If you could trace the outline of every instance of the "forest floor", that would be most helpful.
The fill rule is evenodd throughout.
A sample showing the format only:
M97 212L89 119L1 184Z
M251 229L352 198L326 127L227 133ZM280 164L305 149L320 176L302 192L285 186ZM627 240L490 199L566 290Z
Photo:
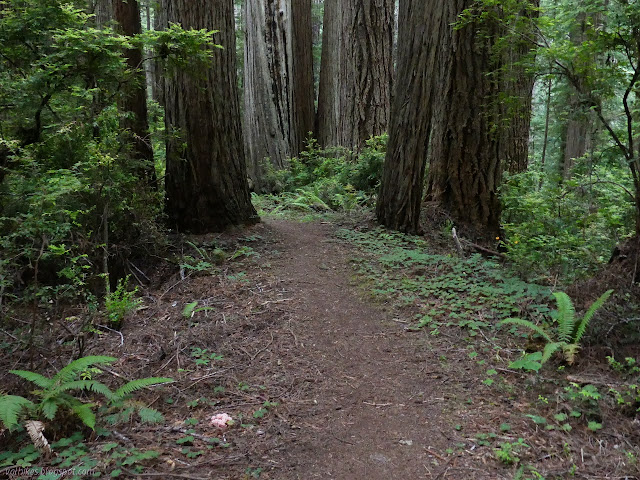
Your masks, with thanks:
M507 369L508 361L518 350L512 340L489 329L467 330L441 322L431 330L411 327L415 305L398 306L399 293L389 292L387 299L370 295L376 283L356 275L356 267L367 255L346 239L350 232L368 232L376 227L366 220L310 221L270 218L252 228L223 235L192 238L191 265L179 269L169 263L158 270L144 292L144 308L125 321L120 334L105 331L74 355L113 355L120 360L109 368L113 375L130 379L151 376L174 377L175 383L146 392L144 400L165 414L165 423L151 426L130 422L92 436L84 455L76 454L76 463L101 451L96 467L106 479L116 470L122 478L259 479L341 479L348 480L429 479L433 480L539 478L640 479L637 419L598 410L599 428L589 429L584 418L594 413L588 398L576 407L581 385L615 383L606 372L585 362L570 371L575 390L566 391L568 372L561 369L535 375ZM220 412L230 414L236 422L223 433L210 424L210 417ZM236 260L213 265L214 254L205 245L227 248ZM20 366L21 358L3 358L3 371ZM10 389L14 380L2 372L0 381ZM151 460L142 452L156 451Z

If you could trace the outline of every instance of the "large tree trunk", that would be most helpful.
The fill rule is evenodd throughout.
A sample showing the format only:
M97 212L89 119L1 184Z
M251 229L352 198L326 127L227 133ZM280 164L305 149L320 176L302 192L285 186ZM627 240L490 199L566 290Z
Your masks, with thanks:
M244 79L244 120L245 146L249 172L257 191L263 191L271 188L263 182L263 162L267 159L277 170L287 167L287 159L298 154L303 149L307 133L313 130L314 115L311 10L311 0L255 0L245 2L246 35Z
M151 67L153 71L151 89L151 94L154 101L164 107L165 103L164 99L165 89L165 82L162 61L158 59L153 59ZM167 0L161 0L159 5L154 2L153 13L153 29L157 31L167 30L168 26L166 9L164 6Z
M499 127L500 143L499 151L503 167L511 173L519 173L527 170L528 165L530 129L532 109L532 97L535 78L532 72L528 70L528 66L520 63L524 57L530 54L533 49L529 38L536 37L532 27L522 39L514 40L503 56L506 67L501 73L501 91L506 101L500 103L500 123ZM529 2L524 3L519 18L512 22L516 24L521 22L523 17L529 19L538 17L539 0L533 0ZM510 34L507 30L504 34ZM530 21L525 24L531 25Z
M501 148L498 134L491 132L497 118L491 111L496 98L497 87L486 74L496 67L491 63L490 42L477 34L473 24L456 30L452 25L462 11L473 4L472 0L445 0L442 15L448 27L442 36L439 48L443 57L441 66L444 76L438 87L437 104L434 112L428 184L428 199L438 203L459 223L471 228L475 234L498 235L501 208L498 193L501 176Z
M407 0L400 3L398 46L398 66L391 117L387 150L383 171L381 187L376 208L377 218L385 226L412 234L419 230L419 218L423 189L423 181L434 101L435 88L439 82L439 49L440 39L450 28L442 11L446 0L440 0L434 4L420 0Z
M140 175L152 189L157 190L157 178L155 170L153 151L149 131L147 104L147 86L145 69L142 63L142 48L134 48L126 51L127 64L132 74L126 87L120 107L123 111L131 114L122 123L123 128L131 135L132 158L141 164L137 169ZM113 0L113 16L123 34L129 36L141 34L141 17L138 2L134 0Z
M223 49L214 49L211 68L202 72L176 71L166 78L165 98L167 134L166 209L170 225L181 231L196 233L219 231L230 225L257 222L257 215L250 201L241 131L237 79L233 0L213 0L206 2L194 2L190 0L173 0L166 3L167 20L187 28L220 30L213 38Z
M323 40L318 107L318 139L322 146L341 146L358 151L370 136L383 134L388 129L393 71L393 61L392 57L395 2L391 0L326 0L323 27Z
M91 0L91 7L90 9L95 16L95 21L97 26L101 27L105 25L110 21L113 20L113 15L112 0Z
M324 0L312 0L312 33L313 57L314 93L314 101L317 100L319 82L320 66L320 61L322 45L323 18L324 10Z
M595 131L595 126L597 118L592 111L585 109L579 92L583 89L578 85L570 85L565 103L569 109L569 116L563 132L563 148L559 171L561 179L570 179L576 158L582 157L592 149ZM575 28L569 32L569 37L574 44L579 45L588 39L587 30L593 28L591 25L601 26L604 32L604 16L599 12L594 14L581 11L576 16ZM594 64L598 61L594 55L592 59Z

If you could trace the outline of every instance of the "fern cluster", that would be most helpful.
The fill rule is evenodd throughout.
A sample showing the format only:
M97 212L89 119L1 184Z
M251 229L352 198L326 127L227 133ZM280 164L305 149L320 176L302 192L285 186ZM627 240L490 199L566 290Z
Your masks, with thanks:
M107 365L116 361L116 358L105 356L88 356L75 360L55 374L51 379L35 372L20 370L13 370L9 372L37 385L39 389L32 392L39 400L38 404L21 396L11 395L0 396L0 420L8 430L12 430L20 424L20 417L25 415L31 419L35 418L54 419L60 408L66 409L77 416L88 427L95 429L96 416L93 410L95 403L86 403L68 392L76 392L87 391L103 395L112 406L122 406L131 394L143 388L158 384L173 382L170 378L155 377L133 380L113 391L101 382L90 379L77 379L80 374L95 365ZM154 414L148 413L144 407L138 407L141 417L158 419L159 413L154 410Z
M575 358L580 348L580 343L592 318L614 291L609 289L593 303L581 319L577 319L574 306L569 296L563 292L553 292L557 305L556 329L544 328L528 320L517 318L509 318L499 323L504 324L511 324L528 328L543 338L546 343L539 361L540 366L545 363L557 352L562 350L563 356L567 363L571 365L575 362Z

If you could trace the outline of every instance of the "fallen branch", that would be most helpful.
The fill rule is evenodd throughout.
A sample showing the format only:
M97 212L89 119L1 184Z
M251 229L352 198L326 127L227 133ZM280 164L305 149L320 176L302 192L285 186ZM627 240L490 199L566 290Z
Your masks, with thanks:
M494 256L502 259L507 261L507 256L500 252L495 251L474 243L467 240L463 240L463 242L476 250L480 253L485 255Z

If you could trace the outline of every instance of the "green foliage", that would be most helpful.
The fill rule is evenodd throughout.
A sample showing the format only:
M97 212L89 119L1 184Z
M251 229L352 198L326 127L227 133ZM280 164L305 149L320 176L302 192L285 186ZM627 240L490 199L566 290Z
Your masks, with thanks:
M213 352L209 352L208 349L203 349L196 347L192 347L191 356L194 359L196 366L209 366L210 361L218 361L223 359L222 355Z
M19 416L23 410L31 410L35 408L35 405L31 401L20 396L8 395L0 396L0 419L6 428L11 429L19 424Z
M132 290L128 291L127 286L130 275L118 281L115 291L108 293L105 299L105 309L109 320L116 329L120 327L126 315L134 311L141 305L142 301L140 298L135 298L139 288L137 286Z
M560 349L563 353L564 358L570 365L575 362L575 358L580 348L580 343L588 325L595 314L603 305L614 290L608 290L597 299L589 308L583 317L578 321L575 317L575 309L568 295L563 292L553 292L558 308L555 316L556 328L540 326L528 320L517 318L507 318L500 323L526 327L542 338L546 344L540 357L527 356L510 364L510 368L519 368L537 370L534 363L539 361L540 366L545 363Z
M273 205L265 207L275 214L288 210L308 212L350 211L369 202L379 184L386 149L387 135L372 138L366 142L366 147L357 155L340 148L321 149L313 138L308 139L307 147L298 158L291 158L288 169L276 170L265 161L265 183L272 186L281 194L267 196Z
M538 170L535 164L528 171L520 174L508 176L501 190L504 207L503 225L509 257L519 271L528 276L540 276L547 278L554 274L560 274L565 281L569 282L592 274L609 260L613 248L633 233L633 205L619 201L621 189L617 184L621 183L626 188L632 188L620 167L611 163L597 167L594 171L576 172L573 178L562 183L548 181L538 188L546 174Z
M632 357L626 357L623 363L618 361L612 356L606 356L607 360L611 368L622 375L626 376L630 376L635 375L640 373L640 368L637 364L637 360Z
M519 438L517 441L511 442L505 442L501 444L499 448L494 449L494 452L498 460L506 465L511 465L516 464L520 462L520 455L522 450L526 448L530 448L530 446L524 442L523 438Z
M337 235L359 247L362 254L355 262L358 273L367 280L372 296L385 300L392 300L396 305L415 307L415 323L407 327L412 330L429 327L433 334L438 334L438 325L455 326L465 329L473 337L482 329L491 328L493 321L509 317L516 313L536 316L548 313L549 308L544 302L550 293L547 288L524 282L508 274L496 263L475 255L468 259L430 253L430 246L424 239L392 232L380 228L369 231L339 230Z
M11 373L37 385L40 389L32 392L39 400L38 404L19 396L5 395L0 397L0 419L6 428L13 431L19 424L19 417L26 414L27 418L34 419L43 418L49 420L53 420L61 407L78 417L88 428L95 429L96 417L93 410L94 404L85 402L67 392L78 391L87 391L101 394L113 405L120 406L132 393L149 386L174 381L168 378L147 378L130 381L113 392L105 385L95 380L76 380L80 375L88 369L98 365L107 365L117 360L113 357L101 356L89 356L75 360L63 368L51 378L30 371L12 370ZM147 409L145 413L147 418L154 416Z
M187 63L192 71L209 59L213 47L211 31L187 31L174 24L167 30L128 37L109 27L96 29L92 16L86 13L86 6L60 0L18 0L0 2L0 183L0 289L6 298L36 300L47 306L49 300L95 302L94 297L102 283L104 259L114 256L113 244L122 247L117 251L148 250L156 245L159 228L157 223L162 207L162 193L153 189L140 175L141 169L150 168L134 158L130 132L121 127L130 114L119 109L120 101L136 78L136 70L128 66L124 54L128 49L144 47L155 50L168 68L183 68Z
M590 274L606 261L614 245L634 234L634 228L640 220L640 205L638 201L640 162L635 139L640 131L640 111L637 107L638 71L640 52L637 47L637 20L640 16L640 7L636 2L588 0L541 1L540 8L517 1L477 0L463 15L458 27L475 28L492 42L496 66L494 74L511 78L528 72L544 82L536 91L534 105L532 156L528 172L511 177L503 191L507 237L510 254L519 264L523 272L531 271L539 274L558 273L570 280ZM580 126L580 141L587 139L582 148L574 152L567 137L571 122ZM499 61L520 47L524 55L514 63ZM564 158L572 154L584 156L574 159Z

